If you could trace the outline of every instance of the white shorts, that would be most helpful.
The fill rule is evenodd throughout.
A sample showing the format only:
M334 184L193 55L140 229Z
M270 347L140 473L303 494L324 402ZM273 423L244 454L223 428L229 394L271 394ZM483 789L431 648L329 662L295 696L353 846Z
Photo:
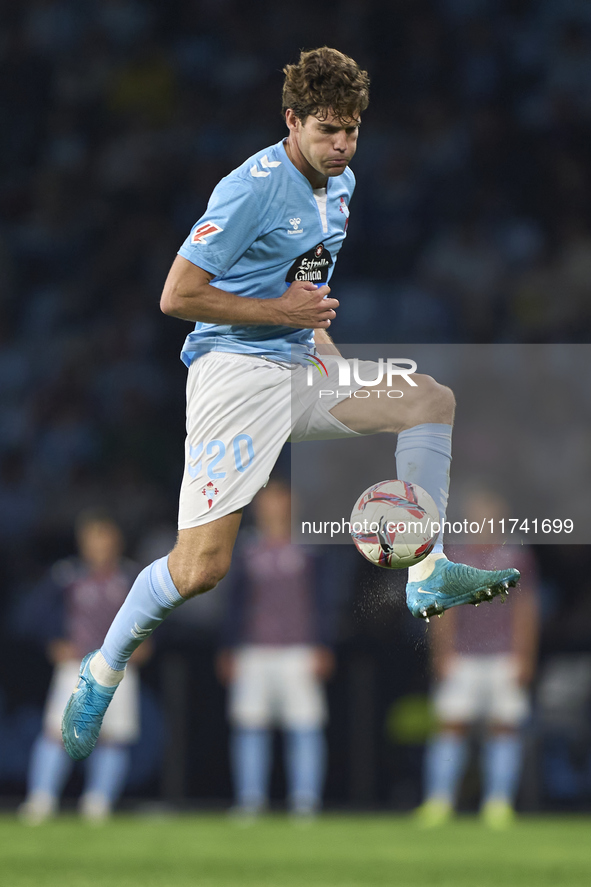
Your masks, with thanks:
M140 727L139 710L139 678L137 670L133 665L128 665L125 676L114 695L105 715L99 741L124 744L131 744L139 738ZM61 737L61 720L64 709L77 683L80 664L76 661L67 661L57 665L54 670L45 707L43 727L46 734L57 737Z
M523 722L529 713L529 702L527 693L517 682L517 667L514 657L509 654L488 655L457 655L449 674L436 689L434 696L434 704L437 717L444 723L470 723L480 718L509 726L517 726Z
M327 714L324 687L312 672L313 650L307 646L272 647L252 645L240 648L236 653L236 675L230 690L229 703L229 715L232 723L243 728L263 728L278 726L289 729L301 729L318 728L325 723Z
M323 358L330 376L320 378L310 387L306 386L307 368L279 363L248 354L210 352L192 362L188 372L187 391L187 436L185 446L185 466L180 494L179 513L179 530L202 525L244 507L266 483L282 448L289 438L293 442L360 436L331 415L330 410L349 394L338 390L338 369L328 358ZM319 388L335 391L333 395L319 397ZM352 383L347 390L354 391L363 385Z

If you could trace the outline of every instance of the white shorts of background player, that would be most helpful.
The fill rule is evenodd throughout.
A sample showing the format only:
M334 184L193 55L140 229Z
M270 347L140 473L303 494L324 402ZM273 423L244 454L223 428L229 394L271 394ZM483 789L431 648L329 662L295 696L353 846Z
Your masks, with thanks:
M289 730L304 730L321 728L326 722L327 713L324 686L313 674L314 648L306 645L275 646L259 645L246 645L237 649L235 662L236 672L229 694L229 719L234 726L246 729L262 729L277 727Z
M481 654L475 655L457 655L448 674L436 688L434 696L435 713L442 724L469 724L481 719L487 722L510 727L519 727L527 717L530 709L527 692L519 684L517 679L518 667L516 660L511 654Z

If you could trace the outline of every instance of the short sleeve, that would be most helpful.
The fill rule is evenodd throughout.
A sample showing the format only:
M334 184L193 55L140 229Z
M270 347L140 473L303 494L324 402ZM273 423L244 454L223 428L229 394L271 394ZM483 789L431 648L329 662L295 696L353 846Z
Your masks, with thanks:
M195 225L179 251L179 255L216 276L221 276L234 265L258 237L261 223L257 197L250 183L241 178L230 176L221 181L213 191L204 215Z

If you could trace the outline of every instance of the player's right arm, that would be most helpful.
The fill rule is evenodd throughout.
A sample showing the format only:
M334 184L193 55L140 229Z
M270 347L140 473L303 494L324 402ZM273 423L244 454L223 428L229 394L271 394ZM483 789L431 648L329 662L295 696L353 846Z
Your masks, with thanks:
M332 298L325 298L331 290L327 285L317 287L308 281L294 281L283 295L275 299L261 299L238 296L210 285L215 275L201 268L179 255L175 259L165 283L160 303L161 310L168 315L194 322L245 325L261 325L284 326L305 329L309 328L326 329L335 317L339 302Z

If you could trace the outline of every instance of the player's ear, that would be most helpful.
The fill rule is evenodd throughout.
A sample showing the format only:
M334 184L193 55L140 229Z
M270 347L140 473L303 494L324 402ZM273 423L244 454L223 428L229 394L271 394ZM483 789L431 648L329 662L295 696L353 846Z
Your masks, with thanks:
M292 109L288 108L285 113L286 123L289 129L292 130L297 131L301 125L300 119Z

